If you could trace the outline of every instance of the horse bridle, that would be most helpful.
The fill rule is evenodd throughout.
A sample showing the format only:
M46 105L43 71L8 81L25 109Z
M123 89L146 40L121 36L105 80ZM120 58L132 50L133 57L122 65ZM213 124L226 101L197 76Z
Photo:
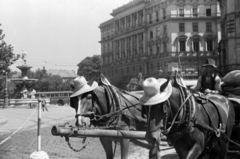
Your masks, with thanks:
M162 133L165 135L166 135L170 132L172 128L175 123L179 123L176 121L182 109L186 103L190 98L193 95L191 94L190 93L179 108L177 113L176 113L174 117L173 116L172 110L171 110L170 101L168 100L164 101L166 102L160 103L158 104L163 104L163 108L164 118L163 116L164 120ZM168 117L168 113L167 108L169 108L170 110L170 112L173 118L173 121L172 121L170 126L167 129L168 121L167 123ZM146 131L151 133L157 131L161 126L161 122L159 122L159 123L154 129L150 130L146 129L148 130ZM150 117L150 113L148 115L148 121ZM151 105L150 108L151 110ZM148 111L150 112L150 110Z
M99 115L96 115L96 110L100 112L101 112L100 108L96 105L95 105L93 101L95 100L92 100L92 105L91 112L76 114L75 117L76 118L80 117L78 116L88 117L92 120L97 120L95 121L99 120L100 120L100 119ZM93 96L93 92L91 92L92 96L93 99L94 94ZM79 105L78 106L79 108Z
M160 106L162 103L164 116L164 121L167 123L162 126L164 126L164 130L163 130L164 132L167 126L168 113L167 112L167 108L168 106L172 115L172 111L169 103L169 100L165 101L156 105L153 106ZM161 122L159 122L157 126L153 129L149 130L149 127L147 127L147 132L152 133L152 132L156 132L157 130L161 128ZM152 115L150 115L152 104L151 106L149 106L148 114L147 123L150 119L150 116Z

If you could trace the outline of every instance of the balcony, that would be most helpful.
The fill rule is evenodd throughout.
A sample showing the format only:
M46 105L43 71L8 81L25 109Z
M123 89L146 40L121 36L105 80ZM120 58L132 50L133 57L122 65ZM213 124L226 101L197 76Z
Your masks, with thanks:
M190 17L194 18L207 17L219 17L222 15L219 13L211 13L211 15L209 15L205 13L196 13L198 14L195 13L193 14L173 14L167 15L167 18L192 18Z
M180 57L197 57L197 52L183 52L179 51L181 52L172 52L160 54L162 58L163 57L178 57L178 53ZM199 52L199 57L215 56L217 54L213 51L199 51L198 54Z

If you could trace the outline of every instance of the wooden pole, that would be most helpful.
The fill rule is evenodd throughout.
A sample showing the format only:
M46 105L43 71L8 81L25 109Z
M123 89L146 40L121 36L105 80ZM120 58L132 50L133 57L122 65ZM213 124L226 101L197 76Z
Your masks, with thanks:
M41 151L41 109L42 105L40 104L42 104L40 100L39 102L38 105L39 103L38 110L38 133L37 131L38 139L38 151Z
M141 139L145 140L146 138L145 139L146 132L144 131L135 131L119 130L115 130L97 129L84 129L82 130L77 128L68 128L56 126L53 126L51 131L52 135L56 136L60 136L79 137L103 137L120 138L137 139ZM164 136L165 140L167 139Z

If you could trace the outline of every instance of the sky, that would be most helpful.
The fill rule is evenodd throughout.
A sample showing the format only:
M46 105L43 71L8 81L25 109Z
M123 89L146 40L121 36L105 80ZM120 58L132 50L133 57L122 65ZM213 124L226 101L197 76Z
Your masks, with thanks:
M4 41L8 44L12 45L14 49L14 54L22 54L24 50L27 54L27 65L31 66L33 71L39 68L42 69L43 65L47 69L56 69L73 70L77 73L77 64L87 57L101 54L100 45L100 32L99 25L104 22L112 18L110 14L113 10L129 2L131 0L0 0L0 27L5 35ZM11 68L14 71L20 71L15 67L24 63L20 58Z

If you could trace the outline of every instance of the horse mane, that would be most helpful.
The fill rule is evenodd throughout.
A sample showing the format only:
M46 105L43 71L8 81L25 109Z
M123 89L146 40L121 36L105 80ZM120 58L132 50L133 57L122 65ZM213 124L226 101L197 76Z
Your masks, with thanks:
M109 106L105 93L105 91L104 87L100 86L97 87L97 88L93 90L93 94L94 102L96 102L92 104L95 104L93 105L98 104L101 108L106 105L108 110L110 109Z

